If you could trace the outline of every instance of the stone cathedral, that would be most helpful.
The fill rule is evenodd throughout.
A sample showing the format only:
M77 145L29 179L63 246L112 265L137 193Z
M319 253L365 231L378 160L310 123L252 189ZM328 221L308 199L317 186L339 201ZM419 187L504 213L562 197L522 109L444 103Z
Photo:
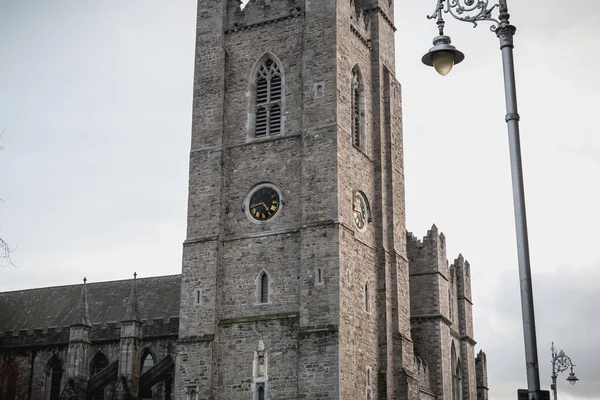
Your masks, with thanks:
M251 0L243 6L240 0L198 0L187 228L181 275L150 277L0 293L0 400L51 400L68 399L284 400L293 399L488 400L487 365L485 353L474 351L470 264L459 255L451 264L447 261L445 236L434 225L421 240L405 231L403 144L401 87L395 76L393 0Z

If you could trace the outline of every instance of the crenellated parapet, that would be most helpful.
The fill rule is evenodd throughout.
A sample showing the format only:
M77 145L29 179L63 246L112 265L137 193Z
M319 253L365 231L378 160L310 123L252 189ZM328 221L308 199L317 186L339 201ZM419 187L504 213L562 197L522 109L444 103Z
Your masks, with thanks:
M489 390L488 384L487 367L487 358L485 353L481 349L476 357L475 361L476 377L477 399L480 400L488 400L489 396L488 392Z
M473 304L471 296L470 263L463 258L462 254L460 254L454 261L451 267L456 273L456 279L454 285L454 289L456 293L457 312L459 331L461 337L469 341L474 345L473 332L473 313L472 308Z
M5 331L3 335L0 338L0 348L11 347L24 347L43 346L59 344L67 344L69 340L70 328L68 325L63 327L50 327L45 329L39 328L31 330L26 329L18 331Z
M411 233L407 231L407 252L409 260L410 275L438 272L447 278L449 270L446 255L446 240L444 234L439 232L437 226L434 224L424 237L420 240Z
M372 49L371 43L372 39L371 30L371 18L368 11L363 7L360 0L350 0L350 27L353 33L370 49Z
M227 0L227 12L224 27L225 33L229 33L249 29L268 24L276 23L284 20L299 17L304 14L304 5L305 1L301 0L249 0L247 4L242 9L242 4L240 0Z

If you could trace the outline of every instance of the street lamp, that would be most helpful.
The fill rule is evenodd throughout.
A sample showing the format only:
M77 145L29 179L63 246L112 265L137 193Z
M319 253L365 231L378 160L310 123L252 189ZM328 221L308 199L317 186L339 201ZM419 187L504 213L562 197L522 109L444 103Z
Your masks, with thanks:
M465 56L452 45L449 36L444 35L445 22L442 14L450 14L457 20L471 23L476 27L478 22L487 21L491 23L491 30L499 37L503 63L506 107L507 111L506 120L508 131L516 231L524 337L529 400L539 400L548 396L549 392L540 390L536 333L527 228L520 143L519 120L517 105L513 50L513 39L516 29L509 21L510 16L508 12L507 0L498 0L499 4L489 5L490 0L438 0L435 12L427 17L431 19L437 19L439 34L433 41L434 46L422 59L423 63L434 68L442 75L449 73L453 65L460 63ZM494 17L496 8L498 8L498 16Z
M556 382L557 374L561 373L570 368L570 372L569 376L566 380L573 386L579 379L575 375L573 371L573 367L575 366L572 362L569 356L568 356L561 350L558 354L553 342L551 348L552 354L552 383L551 388L554 394L554 400L557 400L557 393Z

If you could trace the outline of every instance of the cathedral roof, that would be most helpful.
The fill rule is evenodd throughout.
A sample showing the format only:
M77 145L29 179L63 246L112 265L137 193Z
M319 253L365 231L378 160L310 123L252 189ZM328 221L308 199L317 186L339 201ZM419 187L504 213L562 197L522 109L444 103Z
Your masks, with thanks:
M0 293L0 332L40 329L69 327L74 320L82 289L81 284L74 285L40 288ZM139 319L143 320L166 319L179 316L180 283L181 275L171 275L136 279L136 289ZM125 312L132 285L132 279L127 280L91 283L86 284L87 300L89 308L89 318L94 325L121 321Z

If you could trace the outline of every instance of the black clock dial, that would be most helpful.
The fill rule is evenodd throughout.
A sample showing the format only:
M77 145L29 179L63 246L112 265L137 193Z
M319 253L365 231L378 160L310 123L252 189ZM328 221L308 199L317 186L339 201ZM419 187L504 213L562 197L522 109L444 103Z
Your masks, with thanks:
M249 203L249 211L253 218L257 220L266 220L274 216L280 208L280 200L278 192L271 187L262 187L252 194Z

